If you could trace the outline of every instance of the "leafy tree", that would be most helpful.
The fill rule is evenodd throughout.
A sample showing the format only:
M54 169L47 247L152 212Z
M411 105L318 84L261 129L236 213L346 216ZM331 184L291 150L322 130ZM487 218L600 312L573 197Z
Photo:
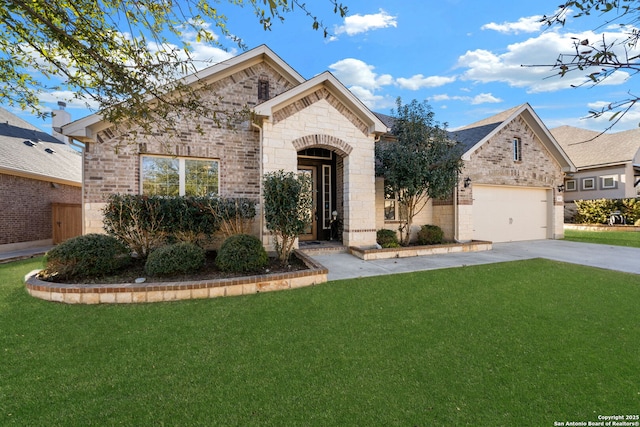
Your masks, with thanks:
M622 40L607 40L605 36L597 40L585 40L574 39L573 46L575 52L568 54L561 54L553 67L561 77L570 72L589 72L584 84L591 85L599 85L617 71L627 71L632 75L640 72L640 57L636 49L640 33L637 28L637 24L640 19L640 9L636 0L574 0L566 2L560 6L557 12L549 16L544 16L542 21L550 26L555 24L564 26L568 14L575 10L573 18L588 16L594 13L599 13L604 19L603 27L613 23L627 31L627 37ZM640 95L629 91L627 98L613 102L598 110L589 110L589 117L596 118L608 113L612 113L610 119L612 123L607 129L611 129L640 99Z
M263 29L271 30L273 21L284 21L287 13L303 13L309 17L313 29L329 32L319 19L300 0L184 0L178 2L166 0L0 0L0 101L32 110L45 117L38 103L39 92L55 90L69 90L79 99L90 99L98 104L103 117L113 124L131 122L148 132L159 120L170 129L181 119L184 112L214 120L221 124L227 120L232 121L244 111L222 111L217 100L205 102L200 94L204 85L194 88L179 78L198 70L192 55L194 48L184 38L185 34L195 33L197 42L204 42L224 48L212 28L221 34L223 39L232 40L241 48L246 48L241 39L233 33L224 11L239 7L251 8ZM345 16L348 9L336 0L326 0L335 13ZM38 78L37 74L64 82L53 88Z
M397 110L393 112L394 120L391 132L397 140L376 144L376 175L385 178L386 191L396 194L401 207L400 229L403 245L409 245L414 216L420 213L431 198L442 198L450 195L457 182L459 172L462 166L461 151L458 145L449 139L446 129L446 123L442 126L434 120L434 114L426 100L421 103L415 100L405 106L399 97L397 103Z
M306 230L312 222L312 204L311 181L309 176L280 170L276 172L266 174L264 180L264 212L267 229L273 233L275 242L275 248L281 263L285 265L289 260L296 238Z

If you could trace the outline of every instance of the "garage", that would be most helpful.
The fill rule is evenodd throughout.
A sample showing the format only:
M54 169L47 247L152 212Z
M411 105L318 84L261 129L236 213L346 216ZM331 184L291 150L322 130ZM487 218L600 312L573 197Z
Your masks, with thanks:
M497 242L504 242L545 239L550 238L551 216L552 203L550 199L550 189L537 187L517 187L473 185L473 239Z

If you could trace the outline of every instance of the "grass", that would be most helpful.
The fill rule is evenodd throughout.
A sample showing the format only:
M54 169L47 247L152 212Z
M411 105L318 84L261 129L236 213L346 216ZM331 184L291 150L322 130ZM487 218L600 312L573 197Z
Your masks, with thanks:
M438 425L547 426L557 421L598 421L598 415L638 414L640 357L640 276L564 264L541 259L335 282L311 288L233 298L134 305L65 306L28 297L22 282L23 274L42 265L40 259L0 265L0 425L35 425L62 426L121 425L416 426Z
M566 229L564 232L565 240L568 240L578 242L604 244L618 246L635 247L640 248L640 232L610 231L587 231Z

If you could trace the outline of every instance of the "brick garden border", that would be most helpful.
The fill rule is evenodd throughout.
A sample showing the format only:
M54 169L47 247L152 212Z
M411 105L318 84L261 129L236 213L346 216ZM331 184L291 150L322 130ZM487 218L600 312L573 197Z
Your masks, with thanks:
M434 245L401 247L397 248L373 249L363 249L355 247L350 247L349 252L357 257L366 261L372 260L411 257L432 255L465 252L472 252L492 250L492 242L486 241L470 241L472 242Z
M305 254L296 250L295 255L307 265L308 269L287 273L277 273L224 279L177 282L106 284L69 284L48 282L37 279L37 271L32 271L25 276L25 286L30 295L44 300L72 304L135 303L146 303L245 295L310 286L327 282L328 269L321 265Z

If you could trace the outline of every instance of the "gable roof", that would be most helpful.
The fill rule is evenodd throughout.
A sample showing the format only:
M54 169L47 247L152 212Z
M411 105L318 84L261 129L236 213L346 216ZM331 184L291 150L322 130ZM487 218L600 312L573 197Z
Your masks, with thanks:
M182 79L182 83L189 85L196 85L200 82L215 80L219 80L232 74L261 62L265 62L278 71L278 73L293 83L299 84L305 81L303 77L283 60L273 51L264 44L255 48L191 74ZM103 122L103 117L100 113L96 113L75 121L63 126L63 134L82 142L90 142L94 140L94 136L97 131L105 127L109 127L109 123ZM98 125L95 129L91 128Z
M0 173L59 183L76 186L80 186L82 174L82 158L80 154L63 142L14 115L5 109L0 107Z
M352 112L365 122L369 127L369 132L381 134L388 132L387 126L354 95L334 76L330 72L326 71L289 90L254 107L255 115L262 116L271 116L273 112L306 96L315 91L320 87L325 87Z
M470 160L471 155L480 147L516 118L521 117L538 138L543 145L558 162L565 172L575 171L575 166L560 145L546 127L530 105L526 103L502 112L454 131L450 131L451 138L462 144L465 150L462 156L462 160Z
M614 133L601 134L600 132L568 126L562 126L551 130L551 132L578 168L589 168L623 164L633 161L640 151L640 129L635 129Z

